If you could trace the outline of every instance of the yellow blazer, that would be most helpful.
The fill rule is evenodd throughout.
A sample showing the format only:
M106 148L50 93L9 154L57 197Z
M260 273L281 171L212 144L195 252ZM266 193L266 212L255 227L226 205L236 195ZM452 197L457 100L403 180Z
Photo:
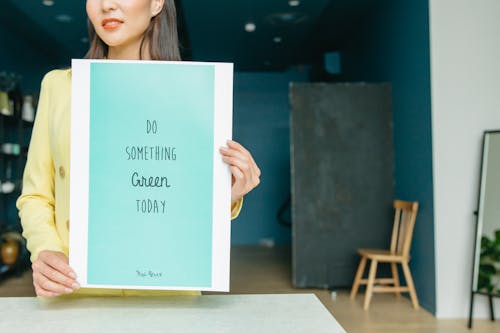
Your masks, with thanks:
M37 113L28 154L26 167L24 172L22 193L16 202L23 229L23 235L27 241L27 247L31 254L31 262L35 261L41 251L46 250L59 251L69 256L69 231L70 225L69 214L70 136L71 84L71 69L64 70L54 70L46 74L42 81ZM231 208L231 219L236 218L241 211L242 199L233 204ZM134 291L108 290L108 294L138 294ZM95 290L100 294L107 293L103 290ZM191 292L176 292L186 294L194 294Z

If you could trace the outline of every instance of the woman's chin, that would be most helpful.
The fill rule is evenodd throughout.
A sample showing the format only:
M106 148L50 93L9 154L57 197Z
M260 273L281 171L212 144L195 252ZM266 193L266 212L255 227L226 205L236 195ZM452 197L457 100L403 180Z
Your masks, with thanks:
M131 45L135 44L140 45L141 38L130 38L123 36L121 36L117 34L113 36L103 34L103 36L100 36L101 39L108 47L113 48L125 48Z
M101 36L101 38L105 44L109 47L117 47L124 44L124 42L123 40L115 39L103 39Z

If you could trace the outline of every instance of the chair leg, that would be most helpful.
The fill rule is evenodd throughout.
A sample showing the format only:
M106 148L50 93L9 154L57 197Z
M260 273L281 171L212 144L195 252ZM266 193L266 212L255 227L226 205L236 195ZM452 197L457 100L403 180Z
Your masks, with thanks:
M394 280L394 286L399 288L400 286L399 276L397 266L398 265L394 262L392 262L390 263L392 272L392 276ZM401 298L401 294L398 290L396 293L397 300Z
M368 310L371 299L373 293L373 289L374 281L376 276L377 264L378 264L377 260L372 260L369 273L367 286L364 303L364 310Z
M419 308L419 304L416 292L413 281L408 264L407 262L401 262L406 281L409 288L409 291L412 303L414 308L418 310Z
M354 299L357 293L360 283L361 278L362 280L363 273L365 269L367 258L363 256L358 267L351 291L350 298L352 300Z

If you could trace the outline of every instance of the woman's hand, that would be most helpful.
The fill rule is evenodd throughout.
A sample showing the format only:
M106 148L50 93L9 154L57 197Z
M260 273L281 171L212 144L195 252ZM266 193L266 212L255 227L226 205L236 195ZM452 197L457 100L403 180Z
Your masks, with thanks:
M221 146L220 151L224 162L228 163L232 176L231 202L233 203L241 198L259 184L261 172L249 151L245 149L242 145L234 141L228 140L227 144L227 148Z
M80 288L80 287L76 280L76 275L69 265L67 256L60 252L44 250L40 252L37 260L32 264L33 274L33 282L37 296L52 297L70 293Z

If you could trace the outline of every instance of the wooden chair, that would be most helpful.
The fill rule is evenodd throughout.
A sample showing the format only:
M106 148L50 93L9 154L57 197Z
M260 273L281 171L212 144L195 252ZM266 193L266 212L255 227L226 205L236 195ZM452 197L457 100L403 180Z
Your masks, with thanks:
M400 292L409 292L414 309L419 309L419 304L413 281L408 264L410 260L410 249L413 231L418 209L418 202L410 202L394 200L395 215L390 250L370 249L357 249L361 258L351 291L350 298L354 300L360 284L367 284L364 302L364 309L368 310L372 296L374 292L392 292L396 293L396 297L400 299ZM392 278L376 278L377 265L380 263L391 263ZM407 284L407 286L400 286L398 271L397 267L397 263L401 264ZM366 264L368 260L371 260L368 278L362 279Z

